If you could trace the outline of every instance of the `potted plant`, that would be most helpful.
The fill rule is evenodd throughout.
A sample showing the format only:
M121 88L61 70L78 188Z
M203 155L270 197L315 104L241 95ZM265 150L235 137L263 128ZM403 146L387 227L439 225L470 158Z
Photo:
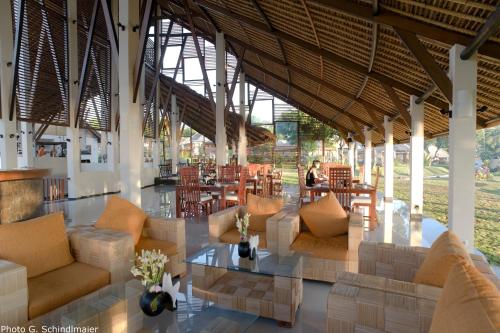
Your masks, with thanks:
M240 218L237 213L236 218L236 226L240 234L240 241L238 247L238 253L240 257L245 258L249 256L250 254L250 245L248 241L248 232L249 220L250 214L246 213L243 218Z
M172 310L176 307L174 299L170 293L162 289L162 282L164 281L165 265L168 261L167 256L163 254L158 250L142 250L141 255L137 254L136 259L135 266L131 268L131 273L136 277L140 277L141 283L145 288L145 289L140 299L140 306L144 313L150 316L157 316L166 308Z

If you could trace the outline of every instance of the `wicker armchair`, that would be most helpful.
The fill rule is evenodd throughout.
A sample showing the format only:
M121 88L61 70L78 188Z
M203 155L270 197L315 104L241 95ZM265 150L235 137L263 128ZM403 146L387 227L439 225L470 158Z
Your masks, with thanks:
M432 321L433 313L442 289L438 287L430 286L411 282L430 248L404 246L373 242L362 242L359 248L359 274L346 272L337 273L337 282L332 288L328 296L327 311L327 332L344 333L365 332L428 332ZM483 257L471 253L471 259L478 270L498 286L500 282Z
M71 251L75 259L74 263L35 277L28 278L27 267L5 260L0 260L0 323L8 325L19 325L62 304L65 300L70 301L72 297L80 297L89 291L94 291L84 285L90 282L83 280L83 284L64 278L82 272L82 264L89 265L83 267L94 267L109 272L109 282L114 283L126 280L131 277L130 271L134 253L132 237L126 233L108 230L100 230L90 227L67 230ZM41 292L49 291L51 282L60 292L56 294L51 291L45 294L36 293L37 298L43 297L50 300L40 305L38 301L36 311L31 309L31 296L33 292L32 288ZM45 286L45 290L39 286ZM40 310L42 306L45 310Z
M218 242L233 243L237 244L239 241L239 234L235 225L235 215L243 216L246 212L246 206L234 206L212 214L208 216L209 232L209 242L213 243ZM284 216L284 212L279 212L279 213L267 219L265 232L260 232L250 231L250 234L259 234L259 247L271 249L277 249L278 237L278 222L280 218Z
M331 282L336 282L336 273L339 271L344 271L357 272L358 248L363 236L363 219L361 214L356 212L351 212L349 216L349 225L348 234L327 239L323 238L316 238L307 228L296 211L283 212L281 216L274 216L278 219L277 236L277 249L279 253L285 254L291 250L303 253L303 277L307 279Z

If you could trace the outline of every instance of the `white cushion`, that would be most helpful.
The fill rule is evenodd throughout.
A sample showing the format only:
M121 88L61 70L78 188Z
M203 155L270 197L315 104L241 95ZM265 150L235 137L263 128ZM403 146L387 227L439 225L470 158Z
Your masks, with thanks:
M225 197L227 201L237 201L239 200L237 195L233 194L228 194L230 195L226 195L226 197Z
M351 199L351 205L354 204L370 204L371 202L371 198L366 196L353 196Z

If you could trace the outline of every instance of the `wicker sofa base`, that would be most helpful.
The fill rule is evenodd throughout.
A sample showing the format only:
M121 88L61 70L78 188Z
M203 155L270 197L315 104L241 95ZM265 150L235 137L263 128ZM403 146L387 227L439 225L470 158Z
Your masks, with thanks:
M192 265L193 296L194 295L205 300L211 301L226 308L244 312L252 313L260 316L277 320L280 325L289 326L293 326L296 316L296 312L302 300L302 279L273 276L265 276L241 272L227 271L226 269L196 265Z

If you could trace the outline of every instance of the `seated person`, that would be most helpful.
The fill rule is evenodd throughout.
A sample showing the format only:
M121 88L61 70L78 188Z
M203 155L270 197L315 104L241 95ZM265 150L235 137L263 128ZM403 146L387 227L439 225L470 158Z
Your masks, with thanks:
M321 181L320 174L319 176L320 170L320 161L318 160L314 160L311 167L308 170L306 176L306 186L311 187L318 183L322 182Z

